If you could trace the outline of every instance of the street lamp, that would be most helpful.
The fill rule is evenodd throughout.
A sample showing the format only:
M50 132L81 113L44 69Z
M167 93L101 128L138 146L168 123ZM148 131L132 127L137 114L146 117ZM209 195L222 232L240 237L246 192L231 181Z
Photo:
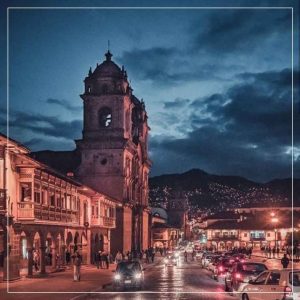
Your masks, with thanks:
M275 218L275 214L273 213L272 212L271 215L272 217L272 213L273 215L272 219L271 217L271 221L274 225L275 239L275 247L277 250L277 230L276 225L279 221L279 220L276 216Z

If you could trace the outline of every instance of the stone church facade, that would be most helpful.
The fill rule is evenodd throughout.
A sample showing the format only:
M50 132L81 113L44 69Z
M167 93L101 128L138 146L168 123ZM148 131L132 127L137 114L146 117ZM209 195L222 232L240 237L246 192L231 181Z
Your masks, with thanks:
M106 60L96 67L94 71L90 70L84 81L85 89L81 97L83 101L84 113L84 125L82 139L76 141L77 151L80 157L80 163L75 172L76 177L82 182L97 191L102 192L116 199L119 203L116 214L117 224L111 235L111 249L113 253L118 251L143 250L150 245L148 195L148 179L151 163L148 157L148 135L149 127L147 121L147 115L144 102L133 95L133 91L128 81L125 69L120 67L112 61L112 55L109 51L105 54Z

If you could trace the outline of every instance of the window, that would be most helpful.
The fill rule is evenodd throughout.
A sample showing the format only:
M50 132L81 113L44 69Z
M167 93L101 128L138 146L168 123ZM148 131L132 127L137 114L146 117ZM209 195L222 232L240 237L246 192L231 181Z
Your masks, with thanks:
M52 194L50 196L50 204L51 206L55 206L55 196L56 195Z
M276 272L271 272L266 284L271 285L279 285L280 277L280 273Z
M110 126L112 121L112 114L111 109L107 107L104 107L99 110L99 123L100 127L105 128Z
M267 233L267 237L270 237L272 235L269 233Z
M21 183L21 202L26 201L31 201L31 183Z
M244 233L244 237L247 237L247 233Z
M266 272L262 273L260 276L259 275L255 281L256 284L264 284L269 273L270 272Z
M34 202L39 203L40 203L40 192L36 191L34 193Z
M94 216L95 215L94 210L94 206L92 206L92 215Z

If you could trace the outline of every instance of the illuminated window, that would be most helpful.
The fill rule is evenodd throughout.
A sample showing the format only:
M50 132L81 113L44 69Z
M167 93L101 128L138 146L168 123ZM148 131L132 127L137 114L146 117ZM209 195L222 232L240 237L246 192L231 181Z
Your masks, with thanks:
M110 126L112 121L112 114L111 109L107 107L104 107L99 110L99 123L100 127L105 128Z

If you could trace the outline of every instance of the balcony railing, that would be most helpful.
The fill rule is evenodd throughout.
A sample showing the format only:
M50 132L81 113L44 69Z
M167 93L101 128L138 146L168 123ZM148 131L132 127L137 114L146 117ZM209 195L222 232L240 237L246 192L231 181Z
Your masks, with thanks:
M115 219L114 217L110 217L102 216L103 224L104 227L115 228L116 226Z
M34 215L34 202L20 202L18 203L18 207L17 216L18 220L34 220L35 216Z
M229 235L223 236L225 235L221 235L219 236L212 236L211 240L221 240L219 241L224 240L237 240L238 238L238 236L236 235Z
M6 193L4 189L0 189L0 213L4 213L6 210Z
M265 237L250 237L250 240L253 241L264 241L265 239Z
M33 202L18 202L18 211L17 216L18 220L35 220L33 219L41 220L45 220L57 222L57 221L69 223L73 223L79 224L79 212L67 209L56 207L40 205Z

